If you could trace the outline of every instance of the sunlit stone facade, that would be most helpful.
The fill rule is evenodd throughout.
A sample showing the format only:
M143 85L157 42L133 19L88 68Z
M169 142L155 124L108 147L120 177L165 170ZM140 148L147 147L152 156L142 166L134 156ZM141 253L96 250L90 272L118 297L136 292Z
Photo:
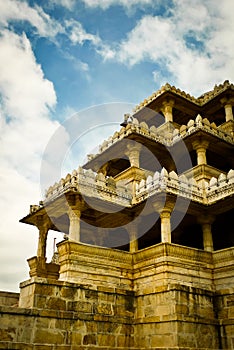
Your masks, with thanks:
M167 84L135 108L132 115L125 115L119 130L101 144L98 153L88 155L88 162L48 188L44 199L37 205L31 205L29 214L21 220L22 223L34 225L38 231L38 247L36 255L28 260L30 278L20 284L20 294L0 292L0 349L117 349L121 350L166 349L202 350L209 349L234 349L234 238L232 220L234 213L233 195L234 191L234 120L233 115L234 85L227 81L197 98ZM46 260L47 237L51 229L64 233L64 240L57 244L57 251L50 263Z

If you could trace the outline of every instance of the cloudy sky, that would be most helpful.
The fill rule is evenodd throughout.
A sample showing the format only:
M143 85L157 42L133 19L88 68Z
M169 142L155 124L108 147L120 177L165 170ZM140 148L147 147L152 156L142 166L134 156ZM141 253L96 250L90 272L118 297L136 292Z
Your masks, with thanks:
M118 129L118 124L123 120L123 115L166 82L197 96L228 79L234 83L234 23L233 19L234 7L234 0L49 0L0 0L0 168L0 211L1 215L0 228L0 290L19 291L19 282L28 278L27 258L35 256L38 236L37 229L20 223L19 220L29 212L29 205L38 203L43 197L41 182L41 167L44 151L49 146L53 151L53 165L47 169L47 176L54 182L58 172L52 172L57 162L61 171L70 170L79 165L85 158L85 153L90 152L101 139L112 133L113 127ZM74 115L78 116L74 125L69 122ZM70 153L71 144L78 139L76 146ZM54 232L48 243L51 249Z

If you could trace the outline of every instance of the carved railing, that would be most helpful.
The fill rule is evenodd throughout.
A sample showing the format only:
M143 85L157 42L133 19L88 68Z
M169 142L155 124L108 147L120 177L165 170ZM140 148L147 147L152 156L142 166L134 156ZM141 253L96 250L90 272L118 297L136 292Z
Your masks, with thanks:
M212 204L212 203L231 195L234 194L234 170L231 169L227 174L228 175L221 173L218 178L212 177L207 185L206 191L205 191L208 204Z
M168 173L166 169L162 168L161 172L155 172L153 176L148 176L146 180L142 179L140 183L136 187L136 202L141 202L149 197L161 192L172 194L179 196L199 202L203 202L203 198L204 194L202 189L193 178L187 179L185 175L178 176L174 171Z
M204 182L205 186L203 189L192 176L189 180L184 174L178 176L174 171L168 173L166 169L162 168L161 172L156 171L153 175L149 175L146 180L142 179L139 184L136 184L136 189L134 203L139 203L158 193L167 193L182 197L197 202L207 204L211 204L230 195L234 194L234 170L231 169L227 174L221 173L218 178L212 177L209 182ZM85 170L81 168L75 170L65 178L56 183L47 190L44 204L54 199L71 190L78 192L87 196L100 198L121 205L128 206L132 206L132 189L125 186L123 181L116 182L112 177L106 177L101 173L96 174L91 170Z
M187 179L187 177L183 174L179 176L173 171L168 173L166 169L162 168L161 172L156 171L153 176L149 175L146 180L142 179L140 183L136 185L136 202L141 202L154 195L157 193L163 193L161 192L172 194L179 196L198 202L206 204L211 204L230 195L234 194L234 170L230 169L226 176L226 174L221 173L218 178L212 177L209 182L204 182L205 186L204 188L198 185L198 184L194 178Z
M199 130L202 130L223 140L232 144L234 144L233 136L224 130L217 126L213 121L211 124L207 118L203 118L198 114L194 121L192 118L186 125L182 125L178 128L175 128L171 133L160 131L160 126L158 129L153 125L149 127L145 121L140 122L132 116L126 126L121 128L120 131L117 131L99 146L99 152L96 154L92 154L88 155L88 159L91 160L106 150L114 144L127 137L132 133L136 133L143 136L156 142L164 145L168 147L172 146L186 137L194 133Z
M52 186L50 186L46 192L44 204L62 195L69 191L75 191L80 193L84 195L84 196L101 198L107 201L110 201L117 204L125 206L129 206L131 204L132 196L130 189L124 185L122 181L115 182L115 180L111 177L106 177L101 173L96 173L91 170L85 170L79 166L78 170L74 170L72 174L68 174L65 178L62 178L57 184L57 182Z

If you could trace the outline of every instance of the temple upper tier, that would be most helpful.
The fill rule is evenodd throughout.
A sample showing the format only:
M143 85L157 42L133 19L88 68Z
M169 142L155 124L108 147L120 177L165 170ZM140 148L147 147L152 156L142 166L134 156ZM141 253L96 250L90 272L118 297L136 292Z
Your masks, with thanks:
M42 276L46 269L46 238L49 230L56 230L65 234L66 240L127 251L131 253L162 242L171 243L211 251L230 247L234 245L231 229L227 224L234 214L233 196L234 192L234 160L233 156L234 140L234 120L233 115L234 93L234 85L227 81L197 98L167 84L137 106L131 114L126 114L118 130L100 145L98 153L88 155L88 161L48 188L44 199L37 205L31 205L29 214L23 218L21 222L34 225L39 229L39 237L37 257Z

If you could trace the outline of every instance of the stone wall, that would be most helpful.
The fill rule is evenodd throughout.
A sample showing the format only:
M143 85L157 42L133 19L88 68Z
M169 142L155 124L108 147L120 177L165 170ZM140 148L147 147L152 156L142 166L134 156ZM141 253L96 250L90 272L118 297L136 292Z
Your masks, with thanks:
M19 301L19 297L21 295L18 293L10 292L0 291L0 305L13 306L18 306Z
M229 350L234 349L234 289L231 269L233 256L233 248L213 253L171 244L160 244L132 254L99 247L94 247L68 242L59 244L61 274L59 280L39 277L34 277L20 284L21 294L0 292L0 349L44 350L51 349L136 350L159 350L163 349L198 350ZM61 276L66 279L61 281ZM75 278L80 283L75 283Z
M0 345L0 349L70 349L127 349L132 347L134 339L132 320L134 312L134 301L133 294L124 290L98 287L87 286L62 282L58 282L34 280L25 282L22 288L24 290L22 299L20 301L21 308L5 306L1 306L0 310L1 316ZM30 303L26 302L30 299Z
M146 293L138 293L136 308L136 341L140 349L152 349L167 346L174 349L184 349L219 349L219 341L217 331L218 322L215 316L213 305L213 292L183 285L176 284L160 287Z

